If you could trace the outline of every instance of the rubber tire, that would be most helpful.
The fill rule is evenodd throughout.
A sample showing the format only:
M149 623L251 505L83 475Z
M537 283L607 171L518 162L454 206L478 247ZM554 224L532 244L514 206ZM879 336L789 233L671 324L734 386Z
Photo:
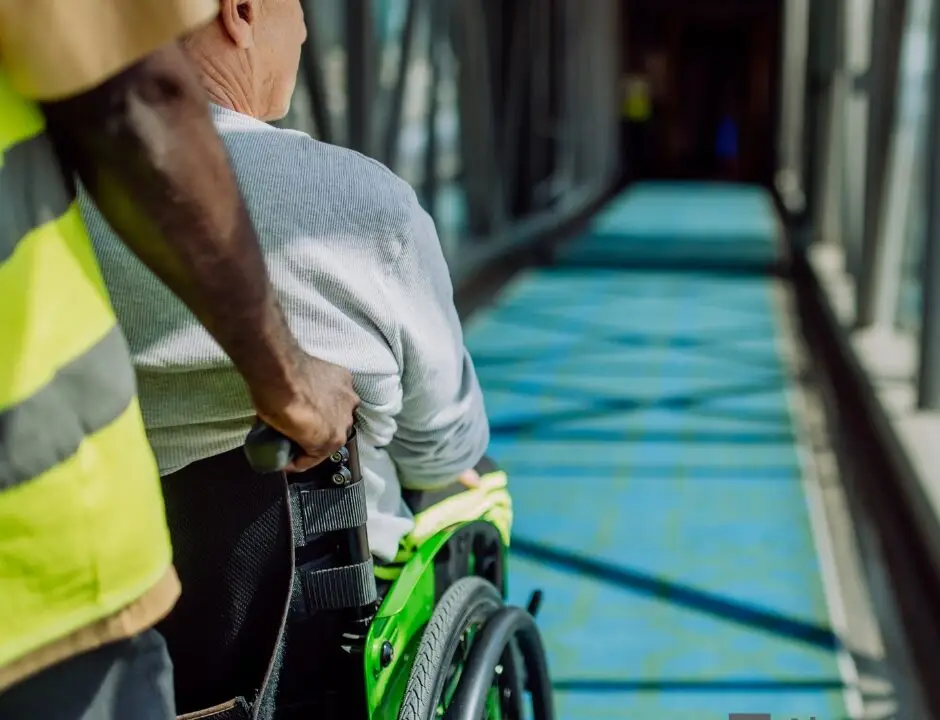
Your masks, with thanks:
M425 629L416 654L399 713L399 720L431 720L437 717L436 710L447 676L451 661L467 628L477 623L482 624L504 605L497 589L489 582L479 577L466 577L457 581L445 592Z

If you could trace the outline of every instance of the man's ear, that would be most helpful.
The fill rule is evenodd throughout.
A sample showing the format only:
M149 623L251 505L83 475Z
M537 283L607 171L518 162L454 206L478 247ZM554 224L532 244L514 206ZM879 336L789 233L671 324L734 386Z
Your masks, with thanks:
M246 49L253 44L253 32L256 14L256 8L257 0L220 0L220 19L227 34L235 45L241 49Z

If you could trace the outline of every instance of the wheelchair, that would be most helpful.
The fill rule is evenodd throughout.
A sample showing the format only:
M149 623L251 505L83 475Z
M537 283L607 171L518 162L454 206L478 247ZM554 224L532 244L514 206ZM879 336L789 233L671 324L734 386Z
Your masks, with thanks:
M536 590L526 609L506 605L507 549L498 529L491 522L476 520L447 527L420 544L390 583L376 580L366 529L366 504L354 431L347 444L311 472L287 476L289 531L293 547L290 598L285 608L269 603L264 611L256 599L240 601L239 622L250 623L253 612L266 616L280 615L279 647L265 664L261 685L231 701L202 710L181 706L185 720L292 720L330 718L346 720L523 720L554 720L553 700L545 652L535 620L541 596ZM293 448L289 440L259 422L248 435L242 457L256 474L277 472L289 463ZM178 704L180 690L179 663L203 643L192 639L198 623L219 613L204 608L170 632L168 642L176 664ZM201 672L220 656L208 652L188 662L188 673ZM212 494L215 490L193 517L212 512ZM223 543L240 542L237 532ZM262 659L256 644L249 655ZM268 522L253 519L245 528Z

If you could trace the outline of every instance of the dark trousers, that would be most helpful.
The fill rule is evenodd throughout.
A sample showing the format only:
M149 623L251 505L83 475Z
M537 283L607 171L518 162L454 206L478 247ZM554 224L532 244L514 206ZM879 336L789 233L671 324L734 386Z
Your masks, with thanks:
M95 650L72 657L31 677L0 694L0 719L11 720L173 720L175 716L173 681L173 668L162 636L153 629L130 639L111 643Z
M620 183L621 189L630 183L648 178L655 174L653 166L654 156L652 144L655 139L653 135L651 121L632 121L622 120L620 125L621 145L621 166Z

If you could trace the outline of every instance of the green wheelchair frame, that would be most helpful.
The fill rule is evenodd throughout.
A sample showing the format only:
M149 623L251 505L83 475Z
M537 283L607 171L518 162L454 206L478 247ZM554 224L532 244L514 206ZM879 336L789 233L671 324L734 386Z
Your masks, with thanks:
M331 688L340 700L319 717L336 717L345 720L523 720L554 720L554 709L545 653L534 618L541 595L536 591L526 609L505 605L507 550L495 525L481 520L448 527L421 544L379 601L377 588L362 605L344 607L336 617L335 640L324 649L332 675ZM288 465L294 447L281 435L259 422L246 439L245 452L252 467L259 472L274 472ZM319 489L347 489L362 481L354 432L347 445L318 467L302 476L308 485L313 477ZM364 523L335 532L333 542L339 569L372 564Z

